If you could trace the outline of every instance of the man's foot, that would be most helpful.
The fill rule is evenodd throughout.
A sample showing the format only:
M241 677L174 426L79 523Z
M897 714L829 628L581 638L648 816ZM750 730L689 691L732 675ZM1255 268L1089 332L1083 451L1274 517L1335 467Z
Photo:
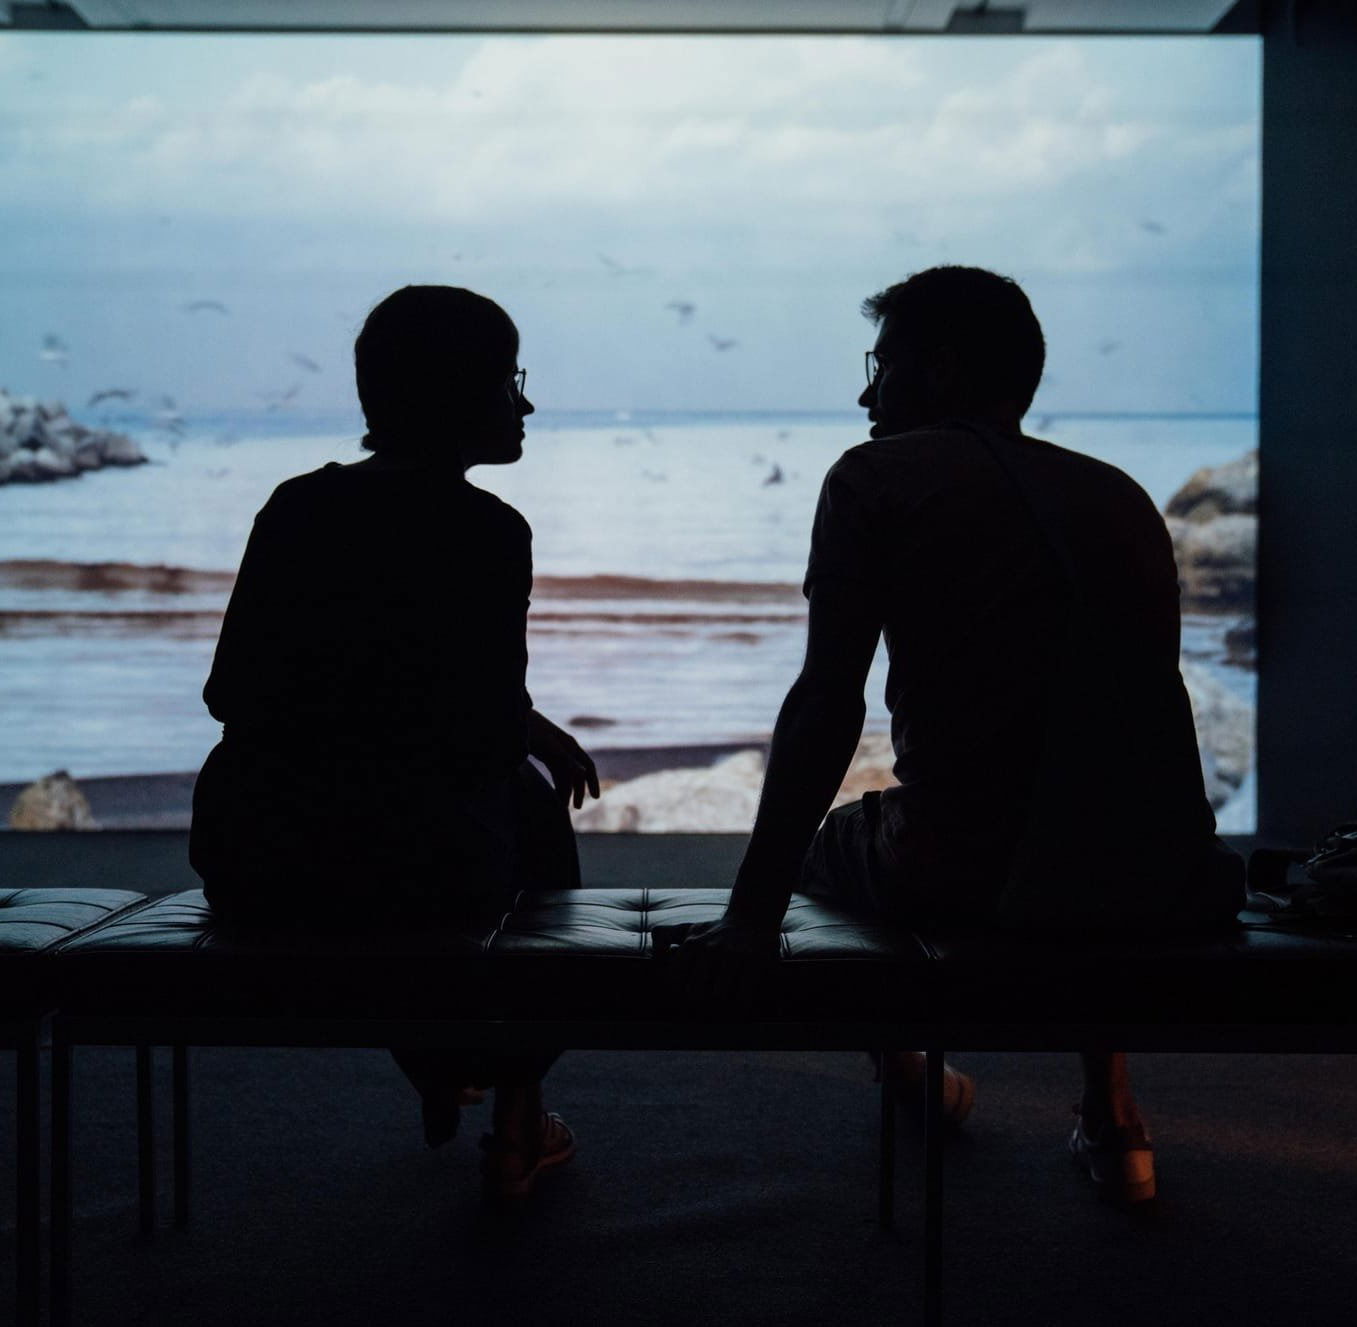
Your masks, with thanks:
M497 1134L487 1134L482 1137L480 1145L484 1152L481 1165L484 1197L492 1201L516 1200L528 1196L542 1171L569 1161L575 1152L575 1140L572 1132L558 1114L542 1112L539 1127L523 1138L510 1138Z
M886 1053L890 1060L893 1086L897 1103L922 1124L925 1113L925 1058L922 1052L897 1051ZM975 1082L970 1076L944 1063L943 1084L943 1118L946 1126L955 1129L965 1121L974 1104ZM879 1054L873 1053L872 1057L877 1068L877 1081L880 1081L881 1063Z
M1077 1104L1074 1109L1076 1124L1069 1140L1069 1149L1077 1165L1088 1173L1101 1197L1114 1203L1130 1205L1155 1198L1156 1186L1151 1141L1143 1123L1137 1119L1131 1124L1117 1125L1106 1119L1090 1131L1087 1127Z

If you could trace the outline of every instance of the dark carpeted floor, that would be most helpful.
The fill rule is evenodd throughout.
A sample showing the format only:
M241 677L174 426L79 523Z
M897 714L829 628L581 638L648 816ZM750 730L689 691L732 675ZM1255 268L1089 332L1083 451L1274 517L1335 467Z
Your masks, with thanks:
M550 1098L578 1131L580 1154L512 1218L491 1216L479 1204L476 1142L489 1107L468 1110L462 1136L436 1154L423 1149L411 1093L383 1052L197 1049L193 1054L195 1193L192 1227L143 1240L136 1233L132 1052L90 1047L76 1052L76 1321L80 1324L331 1324L571 1323L904 1323L918 1320L919 1175L911 1132L902 1126L899 1231L886 1235L874 1224L875 1094L865 1057L825 1053L572 1053L552 1073ZM1349 1140L1357 1102L1357 1060L1334 1057L1139 1057L1134 1068L1155 1136L1162 1195L1151 1211L1130 1215L1099 1205L1067 1160L1063 1137L1078 1082L1073 1056L976 1054L957 1058L979 1078L979 1100L967 1133L947 1150L947 1311L950 1324L1306 1324L1350 1324L1357 1262L1357 1156ZM4 1064L0 1100L12 1112L12 1064ZM5 1211L4 1255L12 1254L12 1212ZM0 1142L11 1156L12 1117Z

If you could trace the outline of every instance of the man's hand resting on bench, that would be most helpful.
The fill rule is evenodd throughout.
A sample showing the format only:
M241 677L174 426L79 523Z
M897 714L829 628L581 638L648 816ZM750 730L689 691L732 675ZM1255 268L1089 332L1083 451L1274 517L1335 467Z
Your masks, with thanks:
M736 1005L746 1002L758 991L780 955L780 923L737 919L728 914L718 921L698 924L688 928L686 938L671 954L673 979L686 1000L702 1005L725 1003Z
M528 752L546 767L558 796L578 809L582 806L586 790L596 799L600 794L599 782L594 762L572 736L534 709L528 715Z

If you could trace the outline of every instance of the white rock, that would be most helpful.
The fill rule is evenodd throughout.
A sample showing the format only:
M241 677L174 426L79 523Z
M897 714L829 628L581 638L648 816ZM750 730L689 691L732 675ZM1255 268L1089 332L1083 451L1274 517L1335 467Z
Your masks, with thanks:
M67 477L79 472L72 459L49 446L43 446L31 452L31 462L37 473L36 477L43 480Z
M1253 765L1255 740L1255 708L1223 685L1200 663L1184 661L1182 673L1191 704L1200 747L1208 797L1215 809L1222 807L1242 785Z
M686 768L661 771L623 782L605 790L600 798L574 814L574 826L580 831L640 832L747 832L752 827L764 770L763 754L758 749L735 753L706 768Z
M10 809L8 820L11 828L17 830L92 830L98 828L85 795L67 772L62 769L38 780L21 791Z
M103 438L103 459L106 464L125 466L143 464L147 459L135 441L129 437L121 434L105 434Z

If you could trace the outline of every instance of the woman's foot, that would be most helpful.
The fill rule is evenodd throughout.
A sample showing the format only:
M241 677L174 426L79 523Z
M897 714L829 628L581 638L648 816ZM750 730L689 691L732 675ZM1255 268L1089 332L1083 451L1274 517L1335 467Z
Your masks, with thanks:
M558 1114L541 1112L536 1127L524 1128L513 1136L497 1133L483 1135L480 1145L484 1153L481 1164L484 1197L492 1201L516 1200L528 1196L541 1172L570 1160L575 1151L575 1140L572 1132Z
M888 1060L897 1103L922 1123L925 1110L926 1055L922 1052L910 1051L884 1052ZM974 1104L975 1084L973 1078L944 1063L943 1084L943 1119L948 1128L957 1128L965 1121ZM879 1082L882 1066L881 1053L872 1052Z

